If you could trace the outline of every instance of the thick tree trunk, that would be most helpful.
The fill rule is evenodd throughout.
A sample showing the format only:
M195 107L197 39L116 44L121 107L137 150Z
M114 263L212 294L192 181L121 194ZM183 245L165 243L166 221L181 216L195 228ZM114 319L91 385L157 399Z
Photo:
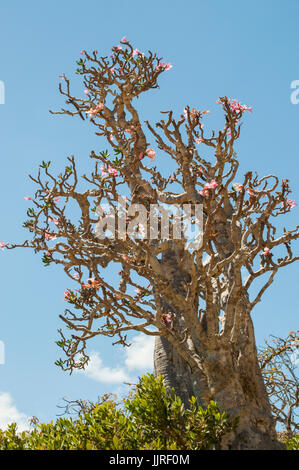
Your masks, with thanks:
M173 388L186 406L192 395L196 397L199 405L206 407L212 399L216 401L220 408L228 413L232 418L239 417L239 423L236 430L225 437L221 445L221 449L284 449L283 445L278 442L268 396L258 363L254 332L250 314L248 294L241 290L235 306L228 302L229 291L236 282L242 284L241 275L238 276L233 262L228 265L224 274L227 284L227 290L219 294L217 283L212 280L213 290L212 302L215 308L215 318L219 319L220 309L223 313L224 323L211 337L206 312L200 321L205 333L204 344L197 335L196 329L190 325L190 317L198 319L198 305L190 305L191 310L186 317L189 323L187 347L191 356L197 359L189 363L180 354L180 348L176 347L163 337L157 337L155 345L154 358L155 375L161 374L167 389ZM164 251L162 258L165 274L174 291L178 292L181 296L186 297L186 287L189 283L188 262L184 263L184 256L175 248ZM214 241L219 259L225 259L233 253L234 246L231 237L229 206L226 212L218 212L215 217L215 228L218 234ZM178 332L183 332L186 326L184 312L180 312L172 306L172 299L163 300L163 308L166 313L170 311L176 320L175 328ZM234 308L234 321L230 324L225 313L229 305L230 311Z
M197 398L199 404L206 407L211 399L216 401L222 410L226 411L231 417L239 416L239 423L236 430L225 437L222 442L221 449L232 449L239 450L248 449L267 450L284 449L283 445L277 441L275 429L268 397L257 359L257 354L252 323L250 319L243 343L207 351L203 364L203 369L193 370L164 337L157 337L155 345L154 359L155 375L161 374L168 389L174 387L176 393L187 406L189 398L193 395Z

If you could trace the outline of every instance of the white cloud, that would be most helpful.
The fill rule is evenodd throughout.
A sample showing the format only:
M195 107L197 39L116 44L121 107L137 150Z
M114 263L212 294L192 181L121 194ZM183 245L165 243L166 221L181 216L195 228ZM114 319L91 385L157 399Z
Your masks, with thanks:
M90 355L90 359L88 364L85 368L85 370L79 371L77 372L81 372L90 378L95 380L99 382L108 383L121 383L130 380L124 368L120 367L113 368L109 367L103 365L103 361L100 357L98 352L92 352Z
M122 364L121 364L116 367L105 366L98 352L92 352L89 354L90 358L89 362L85 369L76 371L77 373L81 373L90 378L99 382L115 384L121 384L125 382L131 383L135 381L136 377L131 377L132 370L152 370L153 368L154 337L140 334L132 338L130 347L126 347L124 351Z
M18 411L15 405L11 396L8 392L0 392L0 429L5 430L7 426L13 422L17 423L19 432L29 429L29 423L28 421L29 417L25 414Z
M131 346L125 350L126 355L125 364L129 370L136 369L142 370L147 369L153 369L154 336L148 336L144 334L140 334L140 335L133 337Z

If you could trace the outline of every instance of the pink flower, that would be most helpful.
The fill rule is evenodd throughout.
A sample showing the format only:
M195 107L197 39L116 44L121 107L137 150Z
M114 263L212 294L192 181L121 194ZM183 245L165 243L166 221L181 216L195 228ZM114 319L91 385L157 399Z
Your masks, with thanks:
M142 55L140 56L144 57L144 53L140 52L137 48L135 50L134 48L132 55L133 57L138 54L138 55Z
M198 193L205 197L209 195L209 193L208 189L203 188L203 189L198 191Z
M58 75L60 79L61 78L62 80L66 80L66 77L63 75Z
M0 248L3 252L4 249L8 244L2 241L1 243L0 241Z
M66 289L68 290L64 291L64 301L68 301L70 297L71 293L71 290L70 289Z
M85 113L88 114L91 116L94 116L95 115L99 112L103 110L105 106L104 104L100 102L96 107L92 107Z
M28 196L25 196L24 199L27 200L32 200L32 198Z
M121 42L127 42L127 40L125 36L123 36L123 39L122 37Z
M203 142L204 139L203 138L199 138L194 141L198 144L200 144L202 142Z
M228 99L228 101L227 101L230 107L233 112L243 112L247 110L248 111L252 112L252 107L248 107L247 105L243 105L235 99L231 100L232 99Z
M174 66L170 63L167 63L164 68L166 71L172 68Z
M251 188L247 188L246 192L247 190L247 192L250 196L254 196L255 195L255 191Z
M82 55L87 51L83 50L79 53Z
M48 219L48 221L52 221L57 227L59 225L59 221L58 218L49 216Z
M243 185L239 183L233 183L233 187L234 187L236 191L239 191L243 189Z
M138 157L140 161L141 160L145 157L144 156L143 152L141 152Z
M100 166L102 176L107 176L108 174L104 165L105 164L101 165L101 168Z
M271 252L269 248L267 247L265 247L263 252L262 253L263 256L267 256L271 254Z
M118 176L118 172L117 169L116 169L112 167L108 167L108 172L109 174L115 176L113 177L117 177Z
M113 75L115 71L115 67L112 67L110 70L110 71Z
M203 189L197 192L203 196L209 196L209 189L215 189L218 185L218 183L213 179L209 182L211 183L206 183L206 184Z
M297 205L295 201L290 199L287 201L287 206L291 208L295 207Z
M156 156L156 152L154 150L150 148L151 149L147 149L146 152L147 156L153 161L154 161Z
M163 62L159 64L154 68L158 71L160 71L162 68L165 72L166 71L172 68L173 67L171 63L170 63Z
M171 315L167 314L162 314L161 316L164 321L167 325L169 325L171 321Z
M218 185L218 183L213 179L209 182L211 183L207 183L205 186L205 188L210 189L215 189Z
M86 88L84 91L84 93L88 96L89 96L89 92Z
M59 197L55 197L57 198L54 198L54 201L57 203L61 202L60 201Z
M135 292L138 294L136 295L140 295L142 292L143 291L139 288L136 288L138 289L135 289Z
M76 279L79 279L79 274L78 273L74 273L73 277Z
M82 288L85 289L89 289L93 288L98 289L101 287L101 283L97 280L94 278L90 278L86 281L89 281L85 284L82 284Z
M47 241L48 240L53 240L57 238L56 235L52 235L47 232L45 232L45 235L44 235Z

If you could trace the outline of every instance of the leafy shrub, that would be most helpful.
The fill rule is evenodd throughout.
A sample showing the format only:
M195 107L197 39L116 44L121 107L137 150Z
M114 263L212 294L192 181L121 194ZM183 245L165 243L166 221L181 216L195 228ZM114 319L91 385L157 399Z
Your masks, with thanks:
M299 450L299 434L294 434L290 436L288 436L286 432L280 432L282 433L278 433L278 436L279 440L285 444L287 450Z
M91 406L88 410L83 412L75 419L70 417L64 418L58 418L56 422L44 423L37 423L31 431L18 433L16 423L11 424L6 431L0 431L0 450L7 450L153 450L201 450L213 448L218 445L222 437L236 426L236 421L232 422L225 413L220 411L216 403L211 401L206 410L197 406L194 396L190 401L190 407L186 410L179 397L175 396L174 391L168 393L163 384L162 377L155 378L151 373L142 377L136 387L120 406L113 399Z

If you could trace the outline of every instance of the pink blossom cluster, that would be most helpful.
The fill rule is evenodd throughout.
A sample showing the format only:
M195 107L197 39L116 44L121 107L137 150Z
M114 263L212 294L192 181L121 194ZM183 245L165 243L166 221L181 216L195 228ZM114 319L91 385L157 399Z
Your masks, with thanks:
M89 281L85 284L82 284L82 288L85 289L89 289L93 288L98 289L101 287L101 283L97 280L94 278L90 278L86 281Z
M47 232L45 232L45 236L44 234L46 240L53 240L57 238L56 235L52 235Z
M59 220L58 218L49 216L48 219L49 222L53 222L57 227L59 224Z
M233 182L233 186L235 190L236 191L240 191L242 190L244 186L242 184L235 182L234 184Z
M218 185L218 183L213 179L209 182L211 183L206 183L206 184L203 189L198 191L199 193L200 194L206 197L207 196L209 195L209 189L213 189L214 190Z
M1 243L0 241L0 248L3 252L4 249L8 244L2 241Z
M285 202L282 202L282 208L292 208L296 206L297 205L295 201L291 199L289 199Z
M70 289L66 289L68 290L64 291L64 301L68 301L69 300L72 293L72 291Z
M158 64L155 68L156 71L158 71L162 70L166 71L172 68L173 67L171 63L161 62L163 63Z
M90 114L88 115L93 116L97 114L98 114L98 112L102 111L104 108L105 107L103 103L99 102L97 106L93 107L91 107L87 112L86 110L86 114Z
M168 325L171 323L171 315L169 314L162 314L161 316L165 323Z
M133 57L138 54L138 55L142 55L140 56L144 57L144 53L143 53L136 48L135 50L134 48L132 55Z
M107 169L104 164L102 165L101 166L101 172L102 176L107 176L108 174L113 176L116 177L118 176L118 170L110 166Z
M146 150L145 155L142 151L139 155L139 160L142 160L145 156L149 157L152 161L154 161L156 156L156 152L151 148L150 148Z
M252 112L252 107L249 107L246 105L245 104L243 105L235 99L228 99L227 103L228 103L232 111L237 113L240 112L248 111Z
M262 251L262 255L265 256L263 257L268 256L272 254L269 248L267 247L265 247L263 253Z

